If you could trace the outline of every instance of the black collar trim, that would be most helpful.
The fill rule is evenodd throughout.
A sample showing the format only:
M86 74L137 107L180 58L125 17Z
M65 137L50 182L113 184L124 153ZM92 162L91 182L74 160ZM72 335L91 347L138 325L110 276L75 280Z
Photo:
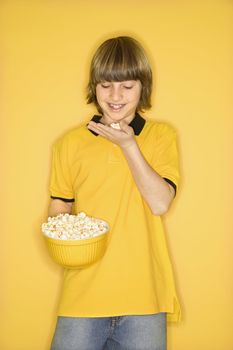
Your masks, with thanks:
M129 126L131 126L133 128L135 135L139 135L141 132L146 122L146 120L141 116L137 113L136 112L134 119L130 122ZM94 115L91 120L97 123L101 123L100 120L103 117L100 115ZM96 136L99 136L99 134L98 134L93 131L89 129L88 130Z

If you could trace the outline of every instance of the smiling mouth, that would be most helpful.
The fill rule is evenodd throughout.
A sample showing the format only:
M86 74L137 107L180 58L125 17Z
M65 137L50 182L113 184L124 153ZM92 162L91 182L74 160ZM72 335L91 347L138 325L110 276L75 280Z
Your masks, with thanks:
M123 104L113 104L109 103L108 106L112 109L110 110L117 111L118 111L122 109L125 105Z

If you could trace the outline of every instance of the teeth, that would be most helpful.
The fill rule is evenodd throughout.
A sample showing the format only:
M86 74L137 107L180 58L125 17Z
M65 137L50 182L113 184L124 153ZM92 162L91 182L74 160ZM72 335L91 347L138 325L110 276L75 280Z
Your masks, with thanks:
M123 107L123 104L109 104L110 107L116 110L118 110Z

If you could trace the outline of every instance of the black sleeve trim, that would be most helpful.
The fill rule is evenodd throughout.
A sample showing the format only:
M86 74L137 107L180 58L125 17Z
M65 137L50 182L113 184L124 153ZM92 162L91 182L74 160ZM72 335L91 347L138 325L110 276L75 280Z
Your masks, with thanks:
M164 180L170 184L174 189L175 190L175 194L176 196L176 191L177 187L175 183L170 180L171 179L164 178Z
M75 200L74 199L70 199L58 197L51 196L52 199L59 199L65 202L74 202Z

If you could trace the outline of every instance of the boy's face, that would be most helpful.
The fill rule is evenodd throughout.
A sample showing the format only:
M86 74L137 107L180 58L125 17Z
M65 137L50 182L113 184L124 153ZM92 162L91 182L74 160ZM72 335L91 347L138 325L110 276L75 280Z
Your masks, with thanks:
M131 122L134 117L141 96L141 92L142 86L140 80L126 80L128 81L114 82L102 82L96 85L96 96L98 103L102 110L103 114L103 119L106 124L109 124L113 122L118 122L124 119L128 124Z

